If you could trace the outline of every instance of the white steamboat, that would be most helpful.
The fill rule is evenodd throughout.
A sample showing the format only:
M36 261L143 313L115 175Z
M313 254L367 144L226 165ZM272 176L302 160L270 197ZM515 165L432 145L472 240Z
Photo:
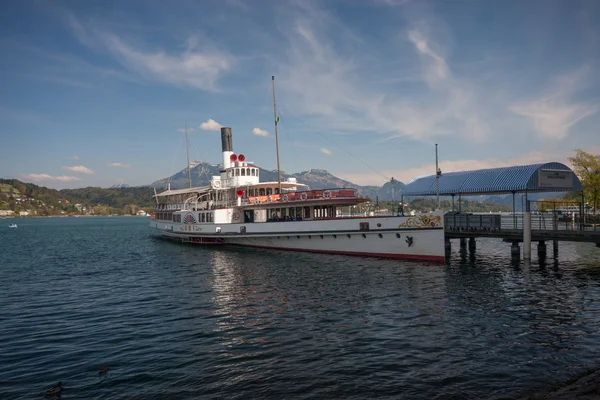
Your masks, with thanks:
M311 190L293 178L275 182L260 182L259 168L246 161L245 156L233 154L231 129L224 126L221 130L223 167L218 176L213 176L209 186L165 191L156 195L155 215L150 218L150 226L166 237L187 243L203 245L225 244L284 250L393 258L444 261L444 233L442 212L412 216L349 216L341 214L343 210L369 200L359 197L354 189Z

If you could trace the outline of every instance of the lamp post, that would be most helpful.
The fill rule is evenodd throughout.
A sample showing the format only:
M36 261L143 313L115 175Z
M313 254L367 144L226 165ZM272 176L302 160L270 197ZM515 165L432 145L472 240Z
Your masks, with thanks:
M393 177L392 176L390 180L391 186L392 202L391 206L392 210L392 216L394 212L394 200L395 202L394 195L394 183L395 181Z

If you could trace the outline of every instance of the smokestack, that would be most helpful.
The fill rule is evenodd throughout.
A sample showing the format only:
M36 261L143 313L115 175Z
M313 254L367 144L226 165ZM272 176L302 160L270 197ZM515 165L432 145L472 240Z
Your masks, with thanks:
M231 152L232 150L232 139L231 128L227 127L223 127L221 128L222 150L224 152L226 151Z
M233 153L232 148L232 137L231 128L227 127L222 127L221 130L222 147L223 163L223 168L225 169L230 167L231 165L230 157Z

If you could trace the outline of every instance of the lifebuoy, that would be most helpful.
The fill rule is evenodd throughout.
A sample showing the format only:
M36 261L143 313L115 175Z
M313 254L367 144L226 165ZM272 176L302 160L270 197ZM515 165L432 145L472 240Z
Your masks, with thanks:
M301 193L300 197L302 201L303 200L306 200L307 198L307 194L305 193Z
M330 191L326 191L324 192L323 193L323 198L327 199L331 198L331 193Z
M282 198L283 201L286 202L288 201L288 195L286 194L284 194Z
M260 204L260 199L259 198L255 198L254 200L254 204Z

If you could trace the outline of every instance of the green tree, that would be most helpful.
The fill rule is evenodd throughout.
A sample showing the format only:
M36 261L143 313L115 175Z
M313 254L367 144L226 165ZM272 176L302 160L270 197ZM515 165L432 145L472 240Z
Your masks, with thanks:
M600 156L590 154L581 150L576 150L576 155L569 158L575 172L581 181L582 182L584 198L587 203L592 205L594 214L595 216L598 205L600 192Z

